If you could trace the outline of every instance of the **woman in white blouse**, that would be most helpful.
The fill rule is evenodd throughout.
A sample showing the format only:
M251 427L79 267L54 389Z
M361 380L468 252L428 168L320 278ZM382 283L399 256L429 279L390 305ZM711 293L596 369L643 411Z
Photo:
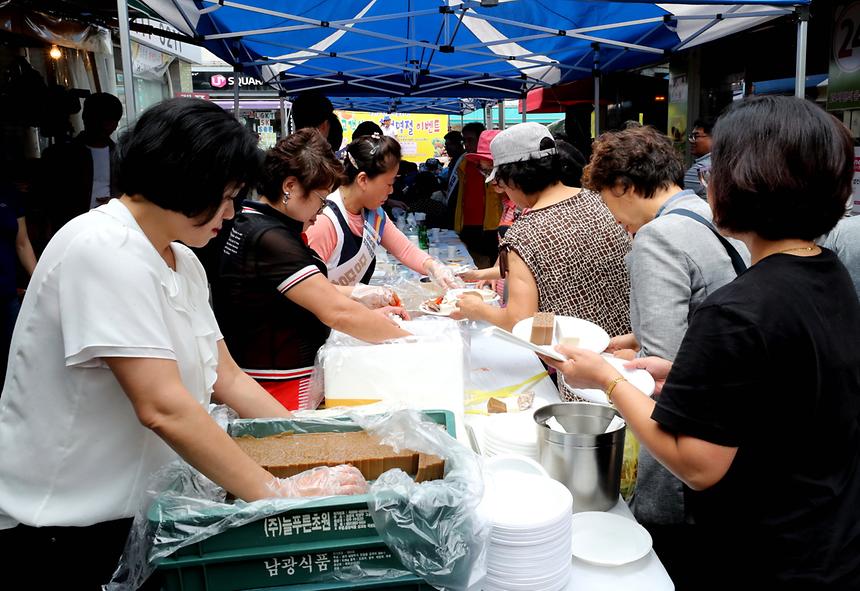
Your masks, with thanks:
M206 412L211 397L234 408L242 417L284 416L290 414L236 365L225 345L209 305L205 271L188 247L203 247L233 215L233 201L260 161L255 138L218 106L198 99L174 99L158 104L143 114L119 147L118 181L123 196L68 223L49 243L35 271L15 329L0 409L0 540L10 568L38 579L44 588L94 588L110 579L149 476L178 455L234 495L247 501L294 492L246 456ZM348 493L356 475L346 471L341 482Z

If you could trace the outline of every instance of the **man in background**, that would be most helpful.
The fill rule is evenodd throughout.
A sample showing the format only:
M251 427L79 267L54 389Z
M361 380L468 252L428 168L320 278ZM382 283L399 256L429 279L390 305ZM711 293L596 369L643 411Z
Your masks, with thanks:
M387 114L383 116L381 121L382 127L382 133L387 136L397 140L397 131L393 124L391 116Z
M48 225L48 238L67 222L118 195L112 172L112 161L115 144L111 138L123 114L123 107L118 98L108 93L94 93L85 98L82 116L84 130L69 142L55 145L45 150L41 159L41 173L36 181L36 192L43 201Z
M476 265L480 269L493 266L498 254L497 230L502 212L500 197L493 187L485 183L486 178L480 166L481 159L473 159L468 156L477 152L479 136L486 130L481 123L470 123L463 127L464 146L466 153L460 160L456 168L457 184L455 191L449 195L449 209L453 205L453 228L467 248Z
M694 158L693 164L686 172L684 178L684 188L692 190L701 198L707 200L707 191L699 179L700 172L710 170L711 164L711 134L713 126L713 121L698 119L693 124L693 130L688 139L691 147L691 153Z
M459 161L459 159L465 152L465 148L462 133L458 131L454 130L448 132L444 137L445 150L448 157L448 162L442 173L441 178L445 184L446 194L449 180Z
M324 137L328 138L332 123L333 105L327 97L315 91L306 91L296 96L292 103L291 113L296 131L306 128L316 128Z

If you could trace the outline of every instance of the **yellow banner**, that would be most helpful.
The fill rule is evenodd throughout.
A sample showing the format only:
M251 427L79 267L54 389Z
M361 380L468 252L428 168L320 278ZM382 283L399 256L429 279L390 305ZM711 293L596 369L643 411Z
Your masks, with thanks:
M440 157L444 152L444 136L448 131L448 116L432 114L399 114L395 113L387 115L391 118L391 126L396 132L396 139L400 142L403 159L422 164L427 158ZM334 111L339 117L344 130L344 146L351 141L354 129L363 121L372 121L381 126L385 113L378 113L343 111Z

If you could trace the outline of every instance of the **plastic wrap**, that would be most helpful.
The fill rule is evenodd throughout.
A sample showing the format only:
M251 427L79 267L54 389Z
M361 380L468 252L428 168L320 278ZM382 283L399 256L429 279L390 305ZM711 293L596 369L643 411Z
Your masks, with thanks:
M367 430L381 437L383 442L397 449L406 448L443 457L446 461L445 478L441 480L417 483L400 470L391 470L383 474L371 485L369 507L378 532L387 545L408 570L440 589L463 590L472 588L485 576L487 542L491 524L478 508L483 496L483 484L479 459L471 450L451 439L448 434L424 421L416 411L404 410L385 416L357 417L357 421Z
M332 409L321 413L297 412L293 419L237 420L230 424L230 434L263 436L288 431L302 433L366 429L393 447L438 455L447 461L443 480L416 483L402 471L391 470L372 483L369 494L329 498L355 502L366 502L379 536L407 570L364 568L358 562L347 569L329 571L319 580L365 580L369 577L391 579L414 573L441 589L464 590L484 575L489 522L476 510L484 494L478 457L449 436L445 431L416 411L405 410L368 416L359 411L347 409ZM180 549L231 529L287 511L307 507L320 502L321 497L275 498L246 503L240 500L227 502L225 491L185 463L173 462L154 475L147 488L145 501L135 518L119 567L107 589L114 591L137 589L154 570L156 564Z
M446 318L423 317L399 324L413 335L382 344L372 345L333 330L326 344L318 351L309 395L313 398L325 397L327 406L352 406L380 401L392 403L403 403L410 408L451 410L457 419L458 428L462 429L464 410L463 397L464 385L469 373L469 333L464 324Z

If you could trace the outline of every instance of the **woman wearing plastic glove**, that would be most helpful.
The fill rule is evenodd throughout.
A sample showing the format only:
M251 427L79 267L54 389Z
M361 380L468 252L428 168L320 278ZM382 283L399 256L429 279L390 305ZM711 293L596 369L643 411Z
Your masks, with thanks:
M858 589L860 580L860 349L852 345L860 334L860 307L848 273L835 254L813 242L837 223L852 192L854 139L840 122L811 102L789 97L763 97L736 102L714 127L711 174L707 191L717 227L747 244L753 265L732 282L710 295L694 312L673 365L649 357L633 361L666 381L655 401L637 390L600 356L580 349L559 348L571 359L563 363L550 362L578 387L603 388L643 446L687 485L687 497L698 531L696 553L690 553L700 589L724 589L742 580L746 587L764 589Z
M258 185L259 201L245 201L235 220L222 254L219 276L213 285L213 299L216 316L240 366L285 407L292 410L314 408L322 401L309 399L311 377L317 352L333 329L368 342L379 342L409 335L387 316L392 313L408 318L403 308L387 307L397 297L388 289L366 286L339 286L328 281L326 265L304 240L303 231L312 223L326 203L326 197L339 182L342 168L333 155L324 137L314 129L307 128L283 139L266 153Z
M124 195L67 223L50 241L34 271L13 336L7 378L0 404L0 533L6 575L18 581L38 576L38 586L47 589L93 589L108 582L122 551L134 515L151 474L179 456L235 496L250 501L272 496L278 481L243 453L207 413L210 397L228 405L244 417L288 416L287 412L235 365L210 308L205 273L187 246L204 246L233 214L232 202L258 164L257 139L214 103L196 99L175 99L161 102L141 115L134 129L118 144L118 185Z
M463 287L463 283L439 260L431 257L416 246L392 223L382 208L393 189L401 158L400 144L393 138L375 135L359 137L347 146L344 164L346 183L328 196L328 205L307 232L309 244L327 264L329 280L338 285L349 286L369 282L375 267L375 250L380 244L404 265L421 274L426 274L437 284L444 288Z

